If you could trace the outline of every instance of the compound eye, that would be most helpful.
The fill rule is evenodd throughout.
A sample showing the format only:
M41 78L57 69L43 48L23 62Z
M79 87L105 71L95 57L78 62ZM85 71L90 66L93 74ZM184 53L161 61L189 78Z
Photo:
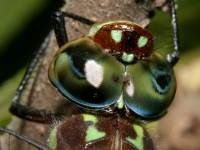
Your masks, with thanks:
M129 65L127 68L127 83L124 88L124 99L126 104L128 108L138 115L146 119L150 119L157 118L162 115L166 112L168 107L172 101L174 97L176 89L176 82L173 70L168 62L158 54L153 54L151 57L145 60L141 61L134 65Z
M87 38L82 38L82 39L71 42L64 46L56 56L53 61L50 68L49 72L49 76L51 81L62 94L68 99L78 104L87 108L101 109L102 108L107 107L112 104L117 100L121 93L122 85L122 75L124 71L124 67L112 56L106 55L101 52L101 48L97 45L91 39ZM113 69L117 67L119 69Z

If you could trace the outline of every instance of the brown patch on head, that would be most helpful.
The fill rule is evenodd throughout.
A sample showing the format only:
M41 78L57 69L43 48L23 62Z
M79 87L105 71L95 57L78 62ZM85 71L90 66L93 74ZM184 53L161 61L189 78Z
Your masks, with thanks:
M93 38L95 42L99 44L103 49L110 50L109 52L113 55L119 55L125 52L132 54L133 54L139 59L149 56L152 52L153 46L153 38L151 34L141 27L140 26L133 23L132 24L124 22L118 22L116 23L106 24L101 27L94 36ZM140 47L138 44L140 37L144 37L147 39L147 43Z

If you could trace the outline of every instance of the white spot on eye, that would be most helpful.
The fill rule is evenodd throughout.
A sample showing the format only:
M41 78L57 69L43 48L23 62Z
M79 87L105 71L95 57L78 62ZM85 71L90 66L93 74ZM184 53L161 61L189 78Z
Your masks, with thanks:
M103 80L103 67L93 60L88 60L85 64L85 65L84 69L87 81L92 85L97 88L100 86Z
M134 86L132 80L129 80L126 85L125 89L127 94L128 94L128 96L132 97L134 94L134 89L135 91Z

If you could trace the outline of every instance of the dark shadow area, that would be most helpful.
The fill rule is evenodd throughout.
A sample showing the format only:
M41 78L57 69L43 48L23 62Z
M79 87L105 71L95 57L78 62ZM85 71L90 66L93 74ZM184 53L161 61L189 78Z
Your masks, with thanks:
M0 69L1 67L0 76L0 83L1 83L12 76L13 75L21 68L25 66L30 61L32 57L34 52L38 50L42 42L47 35L51 29L51 14L56 10L62 6L64 4L62 0L51 0L43 10L40 15L34 17L29 23L22 33L15 37L8 45L4 51L4 53L0 55Z

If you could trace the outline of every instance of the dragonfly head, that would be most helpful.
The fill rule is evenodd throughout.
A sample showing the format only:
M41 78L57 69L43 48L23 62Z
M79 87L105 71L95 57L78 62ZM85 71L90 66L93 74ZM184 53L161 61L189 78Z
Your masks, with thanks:
M89 110L113 110L113 107L127 110L127 112L131 112L145 119L157 118L165 114L174 97L176 89L176 82L172 66L165 58L156 52L152 52L153 46L153 39L151 34L138 25L134 23L126 21L117 21L113 22L107 22L94 25L90 30L89 35L65 44L58 52L54 58L49 69L49 77L54 86L69 100Z

